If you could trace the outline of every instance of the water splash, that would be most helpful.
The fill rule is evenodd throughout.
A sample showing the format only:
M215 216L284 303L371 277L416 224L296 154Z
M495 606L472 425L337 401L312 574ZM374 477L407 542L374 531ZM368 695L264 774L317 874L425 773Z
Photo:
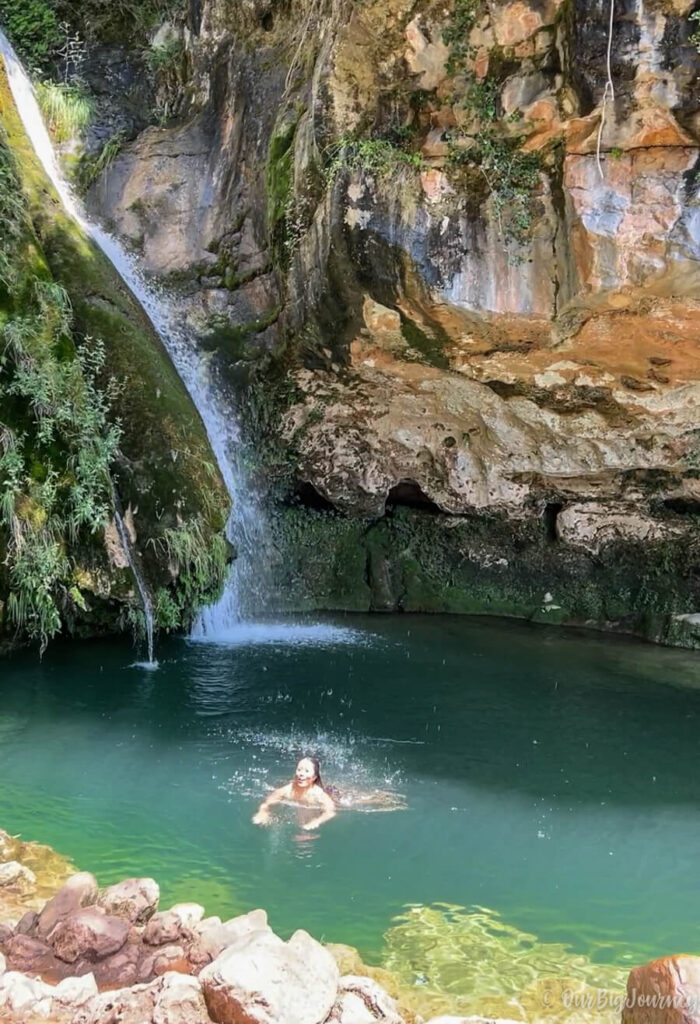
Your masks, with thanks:
M226 593L219 604L204 609L201 617L190 638L192 642L215 642L224 646L239 647L269 645L311 647L335 647L339 645L369 646L377 639L371 634L355 629L319 623L303 624L266 622L240 622L232 625L230 620L219 624L218 617L223 614L223 606L230 595Z
M221 600L201 613L193 632L200 638L215 639L241 619L246 587L253 587L255 578L253 555L260 549L264 520L242 473L240 433L228 403L212 376L209 363L191 344L191 340L181 326L182 318L172 299L165 296L144 279L135 259L118 240L88 218L61 171L30 81L6 36L0 30L0 54L3 58L11 91L27 135L36 154L68 214L105 255L145 312L166 348L203 422L220 471L232 502L232 511L226 532L238 554Z

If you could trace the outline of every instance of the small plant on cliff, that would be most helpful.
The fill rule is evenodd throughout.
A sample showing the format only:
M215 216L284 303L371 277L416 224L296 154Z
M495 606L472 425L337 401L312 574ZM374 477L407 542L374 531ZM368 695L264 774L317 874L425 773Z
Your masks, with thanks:
M126 140L126 134L122 131L118 131L109 138L97 153L83 154L80 159L74 174L74 182L80 192L84 195L100 175L114 160L121 150Z
M477 168L486 183L496 217L500 233L507 245L525 246L530 239L533 220L532 197L539 183L540 158L538 153L523 153L520 147L520 140L500 137L494 132L483 131L477 136L474 146L466 151L451 146L449 160L452 166L467 162ZM518 253L511 253L512 262L519 262L521 258Z
M38 83L36 89L38 102L48 128L56 142L61 143L80 136L90 124L94 115L94 102L86 91L78 86L48 81Z
M173 528L166 529L159 543L170 564L172 573L178 577L178 588L176 596L169 595L167 591L159 591L156 597L156 618L158 627L169 630L188 623L197 609L217 598L225 580L228 562L228 553L226 541L221 535L217 535L211 540L207 540L206 530L200 517L194 517Z
M700 53L700 10L698 10L689 15L689 21L695 22L697 26L689 38L690 43L694 45Z
M326 174L332 181L341 170L362 170L372 175L384 176L406 168L420 169L422 162L420 153L407 151L388 139L380 137L364 139L346 135L327 149L326 155L329 160Z
M476 22L481 10L481 0L455 0L448 24L443 28L442 39L444 43L450 49L447 65L448 74L454 75L463 70L471 53L468 41L469 35Z
M470 66L474 53L468 42L468 37L481 12L481 0L456 0L450 22L443 32L443 40L449 47L448 72L458 78L451 100L452 104L461 106L468 115L468 126L452 129L448 139L448 169L470 169L481 177L488 191L500 234L509 250L510 263L521 263L523 258L521 250L531 238L533 220L533 195L539 184L540 154L522 152L522 139L501 123L500 85L494 76L476 80ZM516 120L512 115L507 121Z
M152 46L147 53L147 63L152 72L156 74L166 74L174 70L181 60L184 52L184 44L182 39L177 36L159 45Z

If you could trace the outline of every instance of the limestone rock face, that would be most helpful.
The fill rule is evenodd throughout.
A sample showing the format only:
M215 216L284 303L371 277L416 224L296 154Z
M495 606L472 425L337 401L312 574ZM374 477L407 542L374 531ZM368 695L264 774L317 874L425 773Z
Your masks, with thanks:
M558 0L477 2L472 20L459 21L457 7L434 0L375 0L327 14L307 0L290 11L207 0L188 26L186 49L190 75L177 122L143 131L124 145L90 192L90 207L142 254L146 270L174 287L184 322L207 349L221 385L251 389L235 400L258 447L256 482L274 507L268 591L282 608L413 609L541 616L549 584L513 587L514 535L528 534L533 560L563 593L579 592L559 620L643 633L653 639L697 645L688 617L700 613L699 447L700 395L700 200L695 173L700 157L697 85L700 63L684 4L628 5L614 14L612 41L615 104L607 100L607 29L597 0L578 2L575 16ZM489 571L488 587L478 589L464 566L478 562ZM327 570L309 565L314 547L328 551ZM626 585L611 591L622 559ZM308 536L305 566L295 552Z
M254 932L226 950L199 975L209 1013L215 1024L239 1024L242 1020L248 1024L323 1024L335 1003L338 981L338 969L331 955L305 932L297 931L287 943L269 932Z

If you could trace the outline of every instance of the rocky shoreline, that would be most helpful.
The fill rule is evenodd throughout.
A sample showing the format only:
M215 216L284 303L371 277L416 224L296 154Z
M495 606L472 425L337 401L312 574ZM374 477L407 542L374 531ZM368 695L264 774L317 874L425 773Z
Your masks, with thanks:
M238 1024L424 1024L425 1019L411 1006L389 971L367 966L350 946L321 944L301 929L285 942L271 930L264 910L256 909L226 921L205 914L204 906L184 902L160 911L160 889L153 878L132 878L101 889L92 873L75 871L71 862L46 846L25 842L0 830L0 1020L15 1024ZM543 979L541 1012L515 1013L520 1020L612 1021L622 1019L622 1024L692 1024L700 1021L700 957L668 957L631 970L624 994ZM515 1024L501 1017L431 1015L427 1024Z

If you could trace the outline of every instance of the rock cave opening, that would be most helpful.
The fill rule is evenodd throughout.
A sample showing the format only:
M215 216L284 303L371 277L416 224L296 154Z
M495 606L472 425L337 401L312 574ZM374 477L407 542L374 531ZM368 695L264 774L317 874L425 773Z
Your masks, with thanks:
M389 491L386 498L385 505L387 510L393 507L403 506L442 515L442 510L433 500L428 497L416 481L409 479L404 479L395 484Z
M548 543L555 543L558 541L557 528L557 519L564 506L562 502L548 502L545 506L543 516L545 527L546 538Z

